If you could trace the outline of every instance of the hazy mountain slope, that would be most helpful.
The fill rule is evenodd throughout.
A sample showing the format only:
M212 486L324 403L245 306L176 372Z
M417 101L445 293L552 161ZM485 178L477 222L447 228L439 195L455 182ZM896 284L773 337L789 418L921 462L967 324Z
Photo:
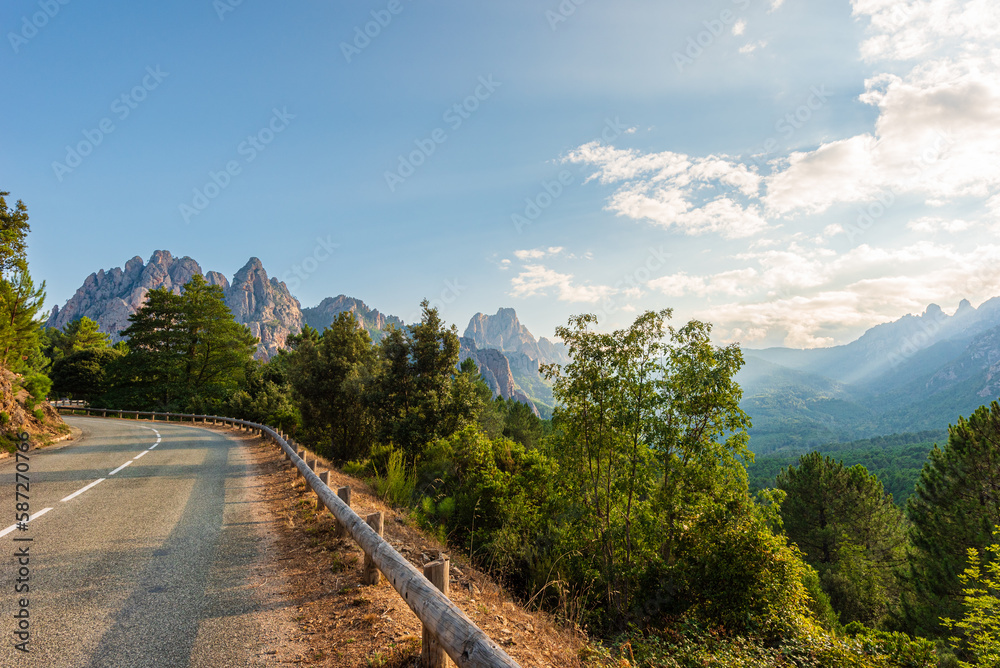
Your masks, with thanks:
M875 416L845 385L819 375L787 368L747 354L745 358L746 365L736 377L744 392L741 408L750 415L753 425L751 431L751 449L758 454L778 450L811 448L827 442L851 439L873 433Z
M754 420L750 445L757 453L819 446L823 440L840 441L892 433L943 429L959 417L1000 396L1000 299L992 299L975 309L966 300L951 317L932 304L921 316L908 315L892 323L876 326L852 343L828 349L802 350L779 348L745 351L747 365L738 378L745 391L742 406Z

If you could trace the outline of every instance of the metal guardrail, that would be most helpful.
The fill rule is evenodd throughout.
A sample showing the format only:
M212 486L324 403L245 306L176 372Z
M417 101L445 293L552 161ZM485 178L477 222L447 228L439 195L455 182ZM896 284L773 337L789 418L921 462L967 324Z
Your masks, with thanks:
M86 407L74 402L52 402L53 407L62 410L117 418L149 416L154 422L158 415L168 421L173 418L185 421L233 425L256 431L278 444L320 500L352 537L421 621L425 632L425 659L428 634L460 668L521 668L518 664L495 643L423 574L401 555L327 485L278 431L268 426L244 420L215 416L144 411L129 411Z

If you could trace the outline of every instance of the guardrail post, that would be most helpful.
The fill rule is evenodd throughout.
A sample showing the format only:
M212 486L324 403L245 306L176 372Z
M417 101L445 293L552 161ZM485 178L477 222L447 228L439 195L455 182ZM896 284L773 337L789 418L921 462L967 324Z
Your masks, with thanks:
M337 493L338 497L349 507L351 506L351 488L348 486L338 488ZM348 536L348 532L347 527L338 520L336 522L336 538L343 538Z
M424 624L422 634L422 668L447 668L450 663L448 656L426 624ZM445 554L438 560L424 565L424 576L447 597L450 589L450 560Z
M315 472L317 466L318 460L314 457L309 459L308 464L309 468L313 471Z
M301 459L304 458L305 452L305 450L300 449L296 451L297 456ZM296 477L302 477L302 474L296 465Z
M329 486L329 479L330 471L324 471L319 474L320 479L325 485ZM322 512L324 508L324 505L317 492L316 508L318 512Z
M366 552L364 560L364 568L362 578L363 583L369 585L379 585L381 574L371 557ZM383 535L384 520L382 512L377 512L366 516L366 522L381 538Z

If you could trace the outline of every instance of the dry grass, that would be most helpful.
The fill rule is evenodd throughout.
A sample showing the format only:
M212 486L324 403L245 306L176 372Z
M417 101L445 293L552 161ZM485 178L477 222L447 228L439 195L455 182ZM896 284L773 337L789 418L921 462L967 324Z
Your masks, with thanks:
M278 532L277 546L280 554L273 555L300 604L293 612L305 650L295 659L299 664L345 668L404 668L418 665L421 623L384 578L377 587L361 585L364 552L349 538L336 539L333 516L327 511L316 512L316 497L286 461L278 448L265 440L245 437L253 453ZM581 634L559 627L544 613L526 611L488 577L472 567L463 557L449 553L452 561L451 600L524 668L570 668L583 665L578 658L587 641ZM381 510L385 519L385 539L419 569L448 550L443 545L414 527L404 512L398 512L384 505L363 482L340 473L324 462L317 470L330 470L330 487L351 486L353 507L360 516Z

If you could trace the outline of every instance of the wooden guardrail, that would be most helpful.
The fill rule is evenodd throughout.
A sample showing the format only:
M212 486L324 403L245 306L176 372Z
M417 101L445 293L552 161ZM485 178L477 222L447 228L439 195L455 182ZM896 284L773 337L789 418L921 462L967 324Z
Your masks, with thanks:
M461 668L520 668L518 664L465 615L448 597L448 558L426 565L424 575L381 537L381 518L373 516L368 519L380 529L375 529L353 511L349 505L315 473L315 459L310 466L300 453L305 453L289 444L282 433L268 426L248 421L216 416L94 408L54 401L53 406L59 410L103 417L148 417L155 421L159 415L161 419L233 425L245 430L254 431L276 443L307 482L321 503L331 512L343 528L359 544L366 556L366 564L370 564L383 574L424 625L422 656L425 668L444 668L446 654ZM365 581L371 584L377 583L377 573L373 583L370 566L366 571Z

